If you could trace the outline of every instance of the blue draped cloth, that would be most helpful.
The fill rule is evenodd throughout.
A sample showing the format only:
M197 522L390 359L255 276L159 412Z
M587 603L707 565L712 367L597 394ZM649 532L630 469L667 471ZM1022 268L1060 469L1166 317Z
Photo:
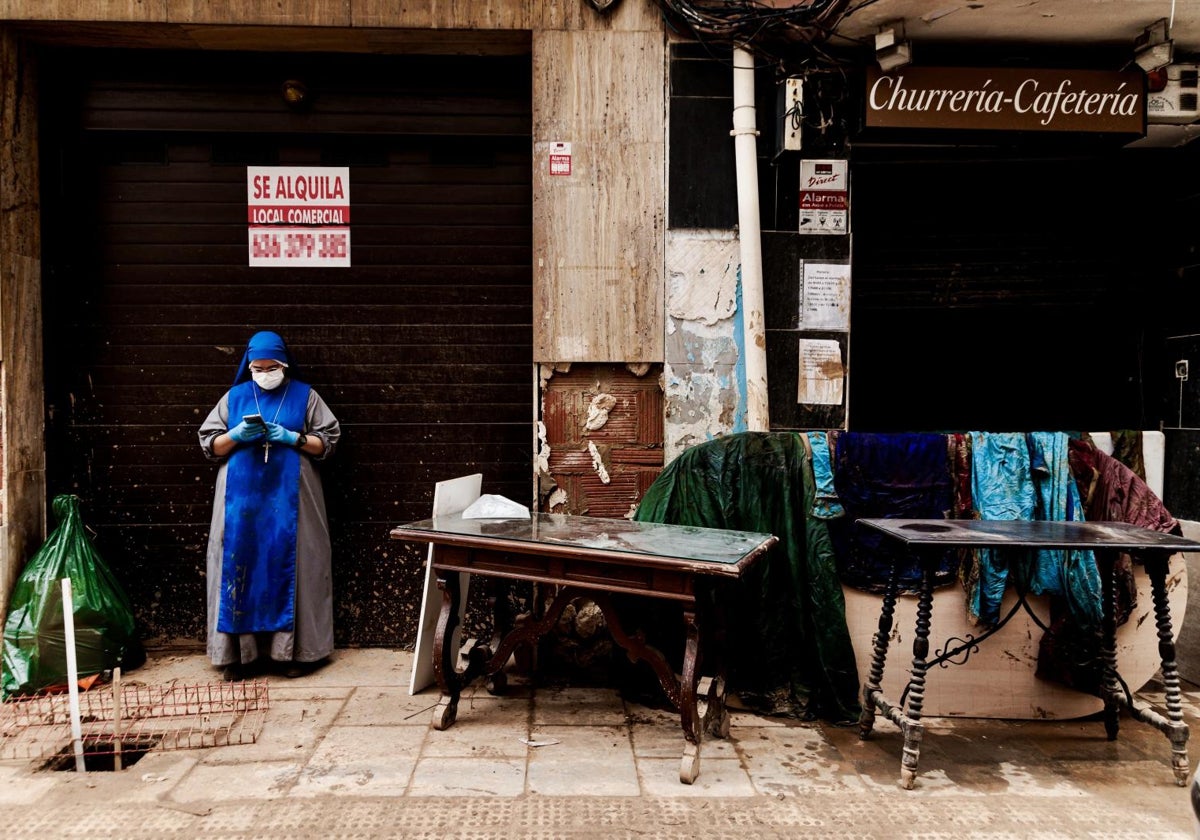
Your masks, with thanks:
M837 435L834 480L837 497L846 515L829 521L830 534L837 555L841 577L844 583L865 591L880 592L884 589L894 562L898 564L898 591L917 591L921 582L920 565L907 556L904 549L878 532L853 526L857 518L949 518L954 508L954 481L947 435L932 433L906 433L884 434L845 432ZM953 582L958 568L958 553L949 548L940 560L934 576L935 586Z

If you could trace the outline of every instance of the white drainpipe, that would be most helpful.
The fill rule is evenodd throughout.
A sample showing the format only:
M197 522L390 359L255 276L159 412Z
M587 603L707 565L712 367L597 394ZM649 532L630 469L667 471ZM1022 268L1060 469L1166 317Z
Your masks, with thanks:
M747 430L752 431L769 431L769 423L764 305L762 278L762 257L757 169L754 64L753 53L741 47L733 49L733 130L737 184L742 297L744 366L747 386Z

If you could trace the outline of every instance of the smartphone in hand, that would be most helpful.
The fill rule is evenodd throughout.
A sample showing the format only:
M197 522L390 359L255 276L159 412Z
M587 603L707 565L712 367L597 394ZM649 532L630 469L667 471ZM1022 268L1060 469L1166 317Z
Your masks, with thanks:
M243 421L248 425L264 425L263 419L261 414L248 414L243 416Z

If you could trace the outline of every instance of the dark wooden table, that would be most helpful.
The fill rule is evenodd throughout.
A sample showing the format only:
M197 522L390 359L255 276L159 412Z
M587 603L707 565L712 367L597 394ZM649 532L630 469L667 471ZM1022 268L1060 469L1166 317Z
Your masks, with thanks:
M927 672L931 664L962 664L973 648L1004 625L1019 608L1031 611L1022 591L1018 591L1018 602L996 625L979 636L951 640L929 660L929 643L934 575L946 548L1034 551L1044 549L1093 550L1102 582L1102 636L1104 723L1109 740L1117 739L1119 710L1126 707L1133 718L1156 727L1167 736L1172 748L1172 765L1177 784L1186 786L1189 770L1186 747L1189 731L1183 720L1180 684L1165 580L1171 553L1200 551L1200 543L1181 537L1120 522L1068 522L902 519L858 519L856 526L872 529L902 544L921 567L922 582L918 597L911 679L898 704L884 697L881 687L897 594L897 575L893 574L886 589L874 643L871 670L864 688L860 733L864 739L872 732L877 709L901 728L904 739L900 780L903 787L911 790L915 781L923 729L921 718ZM1134 701L1118 670L1113 597L1115 560L1124 552L1143 565L1151 583L1165 693L1166 714ZM1020 554L1012 553L1013 560L1020 563Z
M724 738L728 731L723 665L716 650L706 660L701 655L710 645L701 625L719 620L700 595L721 581L736 581L778 538L767 534L579 516L534 513L530 519L463 519L460 513L411 523L391 529L390 538L433 544L432 565L443 598L434 641L434 673L442 694L433 715L434 729L443 730L454 724L461 690L479 676L490 676L494 692L504 689L504 667L518 645L531 644L554 627L567 603L582 595L601 609L613 638L635 661L642 660L652 668L671 703L680 711L685 741L679 780L690 785L699 774L700 747L705 731ZM498 610L495 648L477 645L465 652L466 666L459 670L459 653L450 642L458 624L462 572L475 576L532 582L557 588L552 602L542 616L516 624ZM638 636L626 633L609 597L613 594L634 595L681 604L686 638L681 675L677 675L666 657ZM700 669L712 664L716 673L701 675Z

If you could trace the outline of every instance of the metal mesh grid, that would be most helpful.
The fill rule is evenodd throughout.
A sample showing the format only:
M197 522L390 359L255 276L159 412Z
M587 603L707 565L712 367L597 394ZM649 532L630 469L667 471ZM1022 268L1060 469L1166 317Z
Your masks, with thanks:
M189 749L255 743L261 731L269 705L268 687L265 682L249 681L190 684L145 685L128 683L120 687L120 718L114 714L117 698L114 690L102 688L79 693L81 736L85 754L112 753L115 744L131 744L163 750ZM68 693L14 697L0 704L0 759L44 759L57 755L73 744Z

